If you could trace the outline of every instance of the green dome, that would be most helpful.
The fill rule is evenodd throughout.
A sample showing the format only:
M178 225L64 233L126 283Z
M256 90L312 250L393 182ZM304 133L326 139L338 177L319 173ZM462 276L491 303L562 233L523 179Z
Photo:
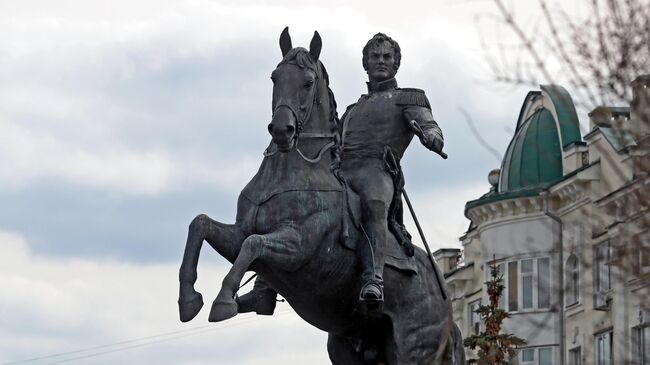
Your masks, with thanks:
M565 151L577 145L583 145L577 114L572 100L567 90L558 85L540 85L540 91L530 91L524 101L517 122L514 136L509 144L504 156L499 173L498 183L496 187L478 199L467 202L465 209L466 215L468 210L481 205L497 201L538 195L543 190L565 178L570 171L565 171L563 164ZM495 185L492 178L490 184Z
M539 188L562 178L563 174L563 149L582 141L577 114L572 100L568 92L562 87L558 85L541 85L541 91L531 91L524 102L517 124L515 134L507 149L502 162L501 171L498 187L498 192L516 191L523 189Z
M559 137L556 123L551 112L544 108L539 108L526 120L520 125L506 152L501 170L501 177L499 185L499 191L506 191L532 187L557 180L562 176L562 156Z

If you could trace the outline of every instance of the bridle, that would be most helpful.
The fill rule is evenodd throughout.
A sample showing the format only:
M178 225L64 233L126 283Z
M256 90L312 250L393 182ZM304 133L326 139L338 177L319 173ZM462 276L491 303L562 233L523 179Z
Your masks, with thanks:
M320 89L317 84L322 77L315 71L316 76L314 81L316 89L313 95L312 100L303 116L299 114L293 105L286 103L277 104L273 109L273 116L281 106L289 109L296 120L296 130L293 139L293 147L301 157L301 158L310 163L316 163L320 161L324 153L336 144L335 139L336 134L333 132L303 132L304 128L311 119L312 114L315 104L319 103L320 93ZM305 156L299 148L299 142L301 138L332 138L333 140L322 147L316 157L312 159ZM263 154L266 157L274 155L278 152L277 147L274 151L270 151L268 147ZM292 64L299 66L292 62L282 62L286 64Z

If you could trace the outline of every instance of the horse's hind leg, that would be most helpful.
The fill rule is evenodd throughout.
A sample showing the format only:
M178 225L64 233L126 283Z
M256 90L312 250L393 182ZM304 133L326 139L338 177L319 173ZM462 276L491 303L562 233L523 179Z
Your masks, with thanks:
M329 357L333 365L364 365L370 363L365 361L362 351L357 351L350 340L333 334L329 334L327 346Z
M243 235L240 229L237 225L228 225L213 220L206 215L200 214L190 224L186 246L179 274L180 288L178 301L180 318L182 322L186 322L194 318L203 306L203 302L201 294L194 289L194 284L197 279L197 266L201 247L204 239L217 251L228 260L232 262L237 255L237 252L243 239Z
M246 238L243 242L238 255L231 269L223 280L222 287L213 303L209 317L209 321L214 322L221 321L233 317L238 313L237 309L237 305L234 297L244 275L253 261L263 256L265 259L275 255L280 250L286 251L288 257L294 256L294 260L299 260L300 255L296 251L299 246L300 238L299 232L295 228L288 226L284 226L271 233L263 235L254 234ZM283 268L288 270L290 266L288 262Z

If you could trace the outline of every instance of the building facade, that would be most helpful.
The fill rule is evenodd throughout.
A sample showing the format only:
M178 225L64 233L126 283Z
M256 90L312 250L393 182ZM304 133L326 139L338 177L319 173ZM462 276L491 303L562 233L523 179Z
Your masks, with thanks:
M434 254L445 275L452 301L455 321L459 324L464 337L482 330L482 321L473 310L488 302L484 284L489 274L489 265L496 264L503 276L505 287L500 306L510 312L511 318L505 320L503 330L528 340L511 364L650 364L650 214L647 207L650 196L649 157L650 145L649 120L650 76L641 76L632 83L634 98L629 107L598 107L590 113L590 131L583 136L580 131L577 113L571 98L565 89L556 85L541 86L539 91L531 91L525 98L516 125L515 133L504 155L501 167L490 172L488 179L491 186L489 193L466 203L465 215L471 222L468 231L460 238L463 249L441 249ZM467 350L467 358L476 358L476 354Z

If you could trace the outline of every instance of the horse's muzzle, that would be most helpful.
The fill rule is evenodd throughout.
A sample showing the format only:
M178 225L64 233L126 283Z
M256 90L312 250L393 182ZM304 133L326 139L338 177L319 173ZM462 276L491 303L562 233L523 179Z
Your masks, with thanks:
M275 112L272 118L271 122L268 126L268 130L272 137L272 141L276 144L280 152L288 152L293 147L296 130L296 117L289 107L280 106Z

